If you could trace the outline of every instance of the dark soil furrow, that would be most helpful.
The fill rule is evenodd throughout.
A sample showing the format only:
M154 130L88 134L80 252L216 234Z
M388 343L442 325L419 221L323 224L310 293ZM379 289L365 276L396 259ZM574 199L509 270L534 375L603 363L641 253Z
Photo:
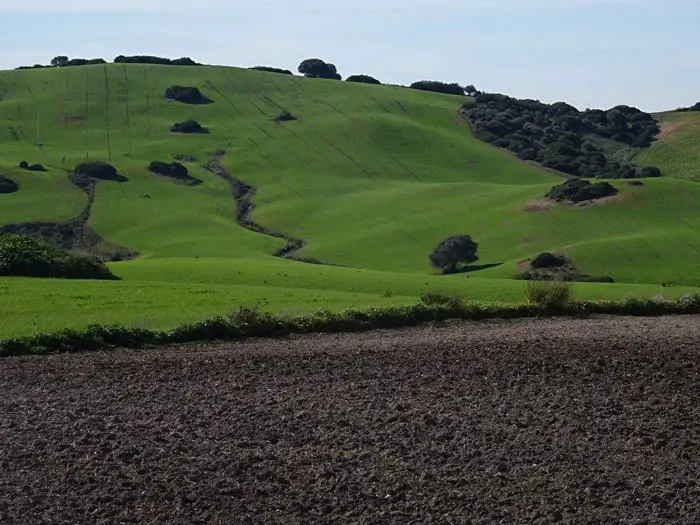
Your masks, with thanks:
M4 524L147 523L282 524L335 523L400 524L451 523L694 524L700 516L700 403L700 317L550 319L462 323L350 335L321 335L153 350L3 359L0 363L0 522Z

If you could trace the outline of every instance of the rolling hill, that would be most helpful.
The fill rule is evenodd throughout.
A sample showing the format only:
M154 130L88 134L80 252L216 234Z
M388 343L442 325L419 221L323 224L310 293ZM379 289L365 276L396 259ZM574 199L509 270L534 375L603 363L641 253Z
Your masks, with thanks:
M122 281L105 283L3 278L0 282L0 336L95 323L137 323L160 328L207 315L224 313L236 304L258 302L271 309L295 311L411 302L425 288L455 289L476 300L513 302L522 300L522 282L512 280L520 261L546 250L565 251L584 273L614 277L618 285L577 284L579 297L592 298L657 294L659 283L675 284L671 296L700 285L699 187L692 174L697 164L692 142L698 131L695 115L669 116L681 123L643 155L673 176L645 181L644 186L630 186L615 180L620 196L593 206L539 206L538 201L562 178L476 139L457 111L461 98L389 86L362 85L224 67L184 67L129 64L109 64L82 67L0 72L0 173L18 183L20 191L0 196L0 225L42 221L57 222L76 217L84 210L89 197L69 181L66 173L80 162L98 160L113 164L127 181L98 181L87 224L103 239L138 253L137 259L109 264ZM446 236L468 232L480 243L480 263L489 268L466 275L434 276L426 255ZM237 224L231 185L211 168L220 166L229 176L252 187L253 221L278 237L256 233ZM202 183L191 187L147 171L153 160L171 162L177 156ZM173 85L197 86L213 103L189 105L165 99L165 90ZM187 135L170 133L171 124L193 118L211 131L207 134ZM289 243L280 237L299 239L301 248L292 255L325 264L309 264L274 256ZM17 167L21 161L45 165L47 172L30 172ZM275 116L289 110L298 120L277 122Z

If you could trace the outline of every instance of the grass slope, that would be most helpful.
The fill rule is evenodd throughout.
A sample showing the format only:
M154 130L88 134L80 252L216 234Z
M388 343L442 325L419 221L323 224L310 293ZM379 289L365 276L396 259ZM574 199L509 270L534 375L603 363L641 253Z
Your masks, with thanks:
M16 334L68 325L75 327L92 322L145 323L160 328L203 316L223 313L237 303L260 301L272 309L307 310L402 303L429 287L457 288L477 300L512 302L522 300L522 283L505 280L515 275L518 261L544 250L566 250L583 271L645 286L580 285L577 292L584 298L618 298L631 290L642 295L654 294L660 281L681 285L674 293L700 282L696 267L700 238L697 232L700 191L692 182L676 179L653 180L638 189L618 184L622 196L604 205L581 208L559 207L534 213L522 210L562 179L474 139L466 123L457 116L458 98L388 86L376 86L316 80L224 67L171 67L144 65L110 65L0 73L0 139L3 149L0 170L21 184L20 192L0 196L0 223L66 219L81 210L86 197L66 181L65 170L84 160L106 160L117 166L128 182L99 182L90 225L108 241L139 251L140 259L111 265L123 282L85 284L8 278L2 281L0 333ZM228 184L202 167L220 147L228 151L224 161L230 174L256 187L254 220L266 226L309 242L299 255L350 268L307 265L271 257L284 242L240 228L233 220L234 206ZM481 263L503 265L467 276L441 277L431 276L426 255L443 237L468 232L480 242ZM147 172L150 160L169 160L178 153L198 158L187 166L204 184L190 188ZM164 90L174 84L198 86L214 104L191 106L164 100ZM192 118L211 130L210 135L184 136L169 133L170 124ZM15 168L21 159L46 165L49 173L29 173ZM279 124L271 121L284 108L300 119Z
M668 112L657 116L661 123L662 133L662 139L646 151L639 155L638 159L642 162L663 167L666 175L685 179L700 182L700 149L697 142L700 138L700 112L681 113L677 112Z

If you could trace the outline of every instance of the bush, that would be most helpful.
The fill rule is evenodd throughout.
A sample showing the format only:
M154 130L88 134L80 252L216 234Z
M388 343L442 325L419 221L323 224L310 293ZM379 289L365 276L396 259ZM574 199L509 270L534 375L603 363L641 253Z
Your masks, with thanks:
M447 84L447 83L436 81L425 81L414 82L409 88L426 91L464 96L465 95L465 91L463 87L456 83Z
M464 307L465 303L462 297L456 293L444 291L430 290L421 294L420 298L423 303L427 305L438 305L456 309Z
M181 182L184 182L190 185L200 184L202 181L191 176L186 166L185 166L179 162L174 162L168 163L160 161L153 161L148 165L148 170L153 173L175 179Z
M179 86L172 86L166 89L165 94L166 99L172 100L188 104L207 104L213 102L202 94L199 89L195 87Z
M646 178L656 178L662 176L662 172L658 167L652 166L647 166L642 168L640 172L640 176Z
M570 283L561 281L540 281L534 280L526 282L525 291L528 302L535 305L548 310L558 309L562 309L568 305L572 295L572 292Z
M570 179L562 184L554 187L544 196L559 202L563 201L580 202L598 199L618 194L618 190L613 186L606 182L601 182L592 184L588 181L581 179Z
M337 72L336 65L328 63L320 59L312 58L302 61L298 68L299 73L303 74L306 78L320 78L337 80L341 80L343 78Z
M45 172L47 171L45 167L43 165L39 164L34 164L30 165L26 168L28 171L41 172Z
M0 175L0 194L8 194L17 192L19 189L19 185L14 181L4 176Z
M77 256L51 245L41 243L31 238L17 235L0 235L0 276L14 276L83 279L118 279L107 268L103 263L93 261L85 257Z
M279 122L294 121L298 118L289 112L289 111L285 110L273 119L274 121Z
M107 163L98 161L92 161L79 164L74 168L74 173L80 175L94 179L107 180L120 180L117 169L113 166Z
M434 268L442 270L443 273L454 273L460 265L467 264L478 261L477 251L479 246L469 235L458 235L447 238L438 244L438 245L429 256L429 260Z
M205 134L209 133L208 128L202 127L199 123L194 120L188 120L188 121L176 123L171 126L170 131L175 133L196 134Z
M29 169L29 165L27 161L22 161L19 163L19 167L22 169L28 170Z
M381 82L374 78L370 76L366 75L350 75L346 80L346 82L364 83L367 84L381 85Z
M293 75L293 73L289 70L272 67L264 66L256 66L249 69L254 70L274 73L281 74L289 75Z
M554 268L565 266L571 262L566 256L555 254L548 252L544 252L537 255L531 262L531 267L535 269Z

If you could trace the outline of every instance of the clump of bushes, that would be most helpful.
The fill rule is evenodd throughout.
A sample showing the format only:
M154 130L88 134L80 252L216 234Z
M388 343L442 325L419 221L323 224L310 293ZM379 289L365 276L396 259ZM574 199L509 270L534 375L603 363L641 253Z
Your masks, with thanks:
M639 172L639 176L646 178L655 178L663 176L660 168L653 166L643 166Z
M14 276L83 279L117 279L103 263L92 260L86 257L72 254L55 246L39 242L33 238L17 235L0 235L0 276Z
M22 161L19 163L19 167L26 170L30 171L41 172L45 172L47 171L45 167L43 165L39 164L31 164L31 165L26 161Z
M110 164L100 161L91 161L78 164L73 170L75 174L93 179L123 181L123 177L119 176L117 169Z
M181 66L197 66L201 65L188 57L184 57L176 59L171 59L153 56L143 56L139 55L133 56L129 56L119 55L114 59L114 63L135 64L133 63L144 64L166 65Z
M202 126L195 120L187 120L187 121L176 123L171 126L170 131L174 133L195 134L209 134L209 129Z
M19 185L14 181L4 176L0 175L0 194L8 194L17 192L19 189Z
M426 91L464 96L465 94L465 88L456 83L448 83L437 81L431 81L423 80L411 84L409 88Z
M546 310L563 310L569 303L572 296L572 291L570 283L562 281L546 281L535 280L526 282L526 295L529 303L540 307Z
M211 100L202 94L198 88L185 86L172 86L166 89L165 94L166 99L172 100L188 104L208 104L212 102Z
M530 281L582 282L595 282L614 283L614 279L607 277L594 277L583 273L579 271L570 258L562 254L548 252L544 252L539 254L529 262L528 267L517 278Z
M569 179L563 184L553 187L546 195L547 198L560 202L567 201L576 203L580 202L593 200L616 195L620 192L609 183L605 182L592 183L586 180L580 179Z
M613 158L602 144L607 142L616 148L645 148L650 146L659 132L659 125L652 115L629 106L617 106L606 111L594 109L589 109L582 112L567 103L546 104L533 100L521 100L499 94L481 93L475 98L473 103L465 103L461 111L470 123L477 137L496 146L511 151L523 160L535 161L548 168L581 177L616 178L633 178L642 176L640 168L620 162Z
M168 163L160 161L153 161L148 165L148 170L153 173L172 178L189 185L194 185L201 184L202 181L191 176L186 166L185 166L179 162L174 162Z
M294 121L298 118L289 112L289 111L285 110L273 119L276 122L281 122Z
M352 75L346 78L346 82L363 83L368 84L381 85L380 81L368 75Z
M255 66L248 69L273 73L289 75L293 75L293 74L290 70L272 67L266 66Z

